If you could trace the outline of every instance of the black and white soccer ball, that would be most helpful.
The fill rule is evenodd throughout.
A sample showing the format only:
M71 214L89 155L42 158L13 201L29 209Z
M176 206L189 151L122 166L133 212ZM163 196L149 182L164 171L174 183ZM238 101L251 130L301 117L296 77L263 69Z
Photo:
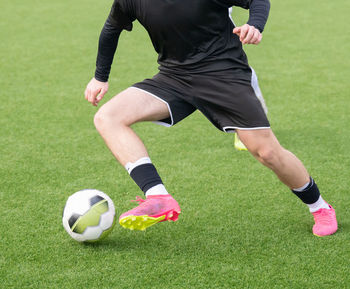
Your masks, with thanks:
M112 230L115 224L115 208L112 200L103 192L93 189L85 189L87 190L82 190L75 193L69 197L64 207L62 220L64 228L73 239L80 242L93 242L105 238Z

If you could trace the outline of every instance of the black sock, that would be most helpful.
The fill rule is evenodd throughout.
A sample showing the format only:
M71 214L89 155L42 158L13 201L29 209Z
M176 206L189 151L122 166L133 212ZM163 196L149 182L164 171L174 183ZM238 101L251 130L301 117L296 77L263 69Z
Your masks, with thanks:
M312 178L310 176L310 182L308 186L302 191L299 192L299 191L292 190L292 192L306 204L312 204L316 202L319 198L320 197L320 193L318 188L316 184Z
M131 177L144 193L145 193L151 188L157 185L162 184L163 184L161 179L155 167L152 163L147 163L138 166L133 169L130 174Z

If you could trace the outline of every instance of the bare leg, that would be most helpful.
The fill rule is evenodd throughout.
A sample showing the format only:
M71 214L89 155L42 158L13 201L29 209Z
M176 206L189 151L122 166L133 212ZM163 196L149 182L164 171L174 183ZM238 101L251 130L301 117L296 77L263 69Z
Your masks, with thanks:
M130 127L134 123L142 121L153 121L168 118L170 114L166 103L143 91L133 88L129 88L117 95L99 109L95 116L95 126L105 141L110 150L120 163L124 166L128 163L133 163L149 156L143 143L140 139ZM123 227L133 230L143 230L157 223L169 220L176 221L181 211L179 206L175 199L167 193L163 184L154 166L149 163L138 165L131 170L130 175L138 186L143 190L146 195L146 199L141 201L138 206L122 214L119 218L119 222ZM167 194L158 194L159 191L165 191ZM153 195L148 195L151 190Z
M134 123L142 121L151 121L163 119L169 117L168 107L165 103L149 94L140 90L132 88L128 88L113 98L101 107L95 116L94 122L97 129L113 154L124 167L127 162L133 162L148 155L147 151L143 143L140 139L130 127Z
M262 129L260 130L238 130L237 132L241 140L256 159L273 171L281 181L291 189L302 187L309 182L309 175L306 169L300 160L292 153L281 146L273 133L271 129Z

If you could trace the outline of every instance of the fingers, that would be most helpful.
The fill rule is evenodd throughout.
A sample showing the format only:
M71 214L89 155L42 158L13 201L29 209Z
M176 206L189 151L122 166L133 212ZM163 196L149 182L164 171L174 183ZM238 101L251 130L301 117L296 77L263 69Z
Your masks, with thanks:
M86 100L92 104L92 105L97 106L100 101L102 100L103 96L107 93L108 89L108 82L103 82L97 81L94 77L89 83L86 88L84 94Z
M244 44L246 43L242 42L245 40L247 36L251 26L250 26L247 24L246 24L241 27L241 31L239 37L240 35L240 41Z
M98 94L101 91L93 87L89 87L88 90L88 99L87 99L92 105L97 106L96 98Z
M239 36L241 31L241 27L236 27L233 29L233 33L238 35Z
M246 44L251 43L252 39L254 36L255 30L256 30L255 28L250 26L251 27L248 27L246 34L247 35L243 38L244 39L240 41L244 44Z
M101 89L101 90L97 96L96 99L96 106L98 103L98 101L99 103L107 92L107 90L103 89Z
M262 39L262 33L259 31L258 31L255 39L253 43L253 44L257 44L256 45L260 43Z
M233 33L238 35L242 44L259 44L262 38L262 35L260 31L253 26L251 26L247 24L244 25L239 27L234 28Z
M251 26L253 28L251 29L250 29L246 37L243 41L243 44L259 44L262 38L262 35L259 30Z
M86 101L87 100L88 100L89 95L90 91L88 88L88 86L87 86L84 93Z

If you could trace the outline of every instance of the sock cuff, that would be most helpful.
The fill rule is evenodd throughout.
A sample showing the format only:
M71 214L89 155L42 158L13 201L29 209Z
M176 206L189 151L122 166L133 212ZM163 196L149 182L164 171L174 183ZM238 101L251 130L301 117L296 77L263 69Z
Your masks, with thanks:
M143 157L134 162L133 163L131 162L126 163L126 165L124 166L126 170L127 170L130 175L132 171L132 170L138 166L145 164L152 164L151 159L148 157Z
M150 188L145 192L145 196L147 197L153 195L167 195L169 194L166 189L164 185L163 184L160 184L156 185Z
M292 192L306 204L311 204L315 203L319 199L320 195L319 189L318 189L317 185L311 177L310 178L310 182L308 186L301 191L295 190L293 188Z
M133 169L130 174L131 177L144 193L145 193L151 188L157 185L162 184L163 184L161 179L156 169L152 163L147 163L138 166Z
M309 180L304 186L297 188L291 190L294 192L302 192L307 190L313 185L314 181L312 177L310 176Z

